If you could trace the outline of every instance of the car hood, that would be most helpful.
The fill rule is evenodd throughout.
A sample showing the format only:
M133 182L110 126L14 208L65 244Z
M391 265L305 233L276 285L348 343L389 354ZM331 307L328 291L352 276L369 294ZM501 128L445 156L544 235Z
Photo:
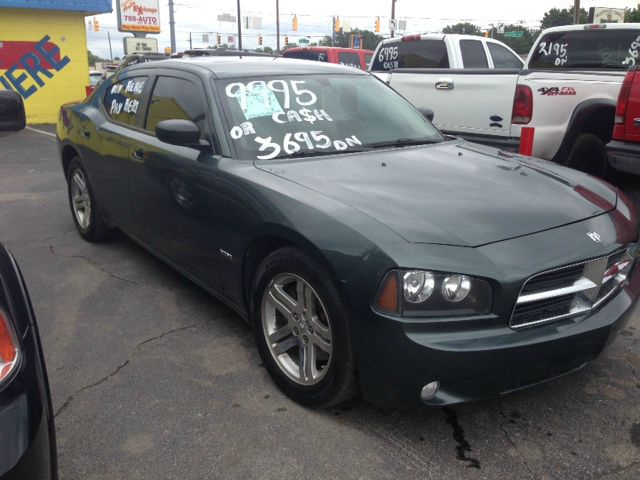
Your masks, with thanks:
M446 142L440 144L297 160L256 162L256 167L321 193L363 212L390 228L409 242L473 247L547 230L598 215L615 208L617 196L613 188L598 179L541 160L518 156L487 147L465 142Z

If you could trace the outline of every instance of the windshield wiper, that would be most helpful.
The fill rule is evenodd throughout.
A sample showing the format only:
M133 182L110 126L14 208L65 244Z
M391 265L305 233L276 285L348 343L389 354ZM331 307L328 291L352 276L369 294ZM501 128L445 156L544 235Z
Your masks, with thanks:
M391 147L401 147L419 145L425 145L439 143L442 141L440 140L429 139L421 138L423 139L409 138L399 138L399 139L388 141L376 142L363 145L368 148L372 148L374 149L378 148Z
M284 155L276 157L275 159L281 159L300 158L322 156L355 153L366 151L363 149L357 148L359 149L352 149L335 151L335 150L330 151L310 150L302 150L292 154L288 155Z

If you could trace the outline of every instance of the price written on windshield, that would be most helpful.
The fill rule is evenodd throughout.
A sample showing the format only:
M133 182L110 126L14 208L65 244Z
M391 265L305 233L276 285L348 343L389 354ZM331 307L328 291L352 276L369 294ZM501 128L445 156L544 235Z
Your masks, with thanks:
M639 36L632 42L628 51L629 55L622 62L623 65L632 66L636 65L636 61L639 55L638 49L640 48L640 36Z
M257 135L254 139L259 146L259 152L265 152L261 155L257 155L257 159L264 160L272 159L277 157L284 151L285 154L292 155L300 151L304 146L308 150L320 149L323 150L332 147L337 151L343 151L351 147L358 145L362 145L361 141L354 135L344 139L332 140L321 131L312 131L310 132L301 131L293 133L286 133L282 142L278 143L274 142L271 136L264 138Z
M266 107L270 107L270 98L269 94L278 93L282 94L284 109L291 109L292 98L299 106L308 106L317 103L317 95L312 91L301 87L307 82L292 80L288 81L282 80L274 80L267 82L259 80L246 83L232 83L228 85L225 90L227 96L238 99L239 104L244 111L248 106L248 97L253 96L257 96L262 99Z
M548 42L540 42L538 49L539 54L547 56L555 56L554 63L556 66L560 66L566 64L568 51L567 52L568 43Z

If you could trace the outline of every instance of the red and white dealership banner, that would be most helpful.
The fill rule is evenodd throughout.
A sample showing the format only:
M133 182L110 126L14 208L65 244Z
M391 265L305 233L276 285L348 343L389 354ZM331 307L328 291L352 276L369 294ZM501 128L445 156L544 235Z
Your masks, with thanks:
M117 0L118 30L124 32L160 33L159 0Z

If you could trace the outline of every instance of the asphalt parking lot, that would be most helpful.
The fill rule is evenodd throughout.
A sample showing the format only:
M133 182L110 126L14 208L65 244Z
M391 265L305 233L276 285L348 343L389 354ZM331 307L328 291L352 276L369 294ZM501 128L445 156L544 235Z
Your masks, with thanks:
M105 244L87 244L75 232L67 202L66 185L59 166L54 137L30 130L0 139L0 240L14 252L26 279L40 327L56 415L60 479L349 478L373 479L384 478L493 479L497 478L576 479L604 478L633 479L640 478L640 310L606 353L579 372L546 385L490 401L451 408L402 411L380 410L356 399L346 405L326 411L307 410L283 397L269 378L254 347L249 327L228 309L122 235ZM640 204L640 179L618 174L612 178Z

